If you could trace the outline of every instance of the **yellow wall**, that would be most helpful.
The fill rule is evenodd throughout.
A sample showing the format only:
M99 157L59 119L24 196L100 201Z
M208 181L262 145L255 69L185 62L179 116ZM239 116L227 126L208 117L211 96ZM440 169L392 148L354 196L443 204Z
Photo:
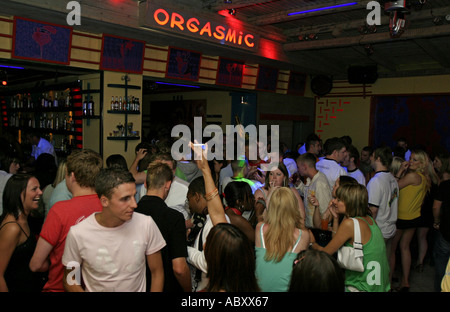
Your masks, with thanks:
M97 119L83 119L83 148L91 149L99 153L100 153L100 139L101 141L100 133L101 121L98 117ZM87 75L79 77L82 81L82 89L86 91L89 86L89 90L100 90L101 88L100 74L94 74L90 75ZM100 93L89 93L90 97L94 100L94 114L98 116L101 112L100 111ZM83 94L83 102L85 98L88 94Z
M353 143L360 151L364 146L369 145L370 124L371 96L382 95L430 94L435 94L450 93L450 75L442 75L440 76L408 77L402 78L390 78L378 79L374 84L365 86L361 85L351 85L346 81L334 81L333 88L329 94L322 98L316 97L315 101L316 105L315 128L315 132L320 135L323 141L331 137L349 135L352 137ZM342 108L342 112L337 110Z
M129 167L135 158L135 148L141 140L132 140L127 142L127 151L125 151L125 141L122 140L118 141L109 140L106 138L113 134L113 130L117 130L116 126L120 123L123 125L125 124L125 114L112 114L107 112L110 108L110 104L112 96L125 96L125 89L119 88L108 87L108 84L124 84L124 80L121 78L125 76L125 73L105 71L104 74L104 102L102 115L103 123L103 159L105 160L112 154L122 154L126 160ZM128 95L138 97L142 103L142 86L143 80L142 75L129 74L130 81L127 84L141 87L141 89L139 90L128 89ZM128 122L133 122L133 131L140 131L141 127L141 115L128 114Z

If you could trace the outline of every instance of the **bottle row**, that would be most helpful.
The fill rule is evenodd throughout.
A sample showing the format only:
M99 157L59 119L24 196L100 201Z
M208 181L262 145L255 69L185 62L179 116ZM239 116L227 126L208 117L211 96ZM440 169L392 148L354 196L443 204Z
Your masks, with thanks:
M19 94L11 97L10 108L15 109L26 109L45 108L72 107L72 98L70 94L70 90L69 89L65 91L60 91L44 93L40 94L29 94L31 93Z
M112 96L110 109L114 111L123 111L121 110L128 111L139 111L140 109L140 103L139 98L132 96L125 97L125 95L122 99L122 96Z
M14 113L10 115L9 126L14 127L18 127L22 128L26 127L36 129L50 129L64 131L75 131L75 122L70 114L66 114L59 116L59 113L53 114L48 114L44 113L38 116L31 114L27 114L18 112L20 113Z
M82 115L85 116L94 116L94 101L92 97L90 97L86 96L84 101L82 105Z

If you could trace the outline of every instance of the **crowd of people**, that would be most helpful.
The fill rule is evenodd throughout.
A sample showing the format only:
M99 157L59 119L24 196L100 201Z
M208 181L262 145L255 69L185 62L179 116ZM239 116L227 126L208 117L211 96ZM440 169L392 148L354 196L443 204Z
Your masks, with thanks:
M249 157L249 142L245 140L245 153L232 160L208 159L209 146L203 149L191 143L192 159L173 160L170 140L139 143L135 150L135 158L129 166L122 154L112 154L105 158L90 149L75 149L66 157L58 157L44 138L30 135L31 153L24 158L10 142L0 152L0 291L73 292L80 291L101 292L129 292L148 291L171 292L402 292L409 291L411 269L421 271L427 258L434 266L435 291L450 291L450 157L446 152L430 155L425 147L416 146L409 148L404 139L399 139L396 146L365 147L358 151L350 136L328 138L324 142L315 134L310 134L304 143L290 149L281 143L276 168L266 172L261 165L273 161L270 145L260 142L256 160ZM347 269L338 255L341 248L363 245L363 271Z

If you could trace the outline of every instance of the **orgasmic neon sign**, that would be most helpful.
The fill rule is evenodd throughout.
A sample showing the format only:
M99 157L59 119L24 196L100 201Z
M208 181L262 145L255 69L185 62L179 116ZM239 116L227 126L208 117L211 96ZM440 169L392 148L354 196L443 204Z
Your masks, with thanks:
M190 36L209 41L245 49L254 50L258 47L259 36L249 32L244 29L237 27L231 23L222 23L211 20L205 20L182 13L167 9L158 7L151 7L149 4L145 20L147 25L174 32L182 33Z

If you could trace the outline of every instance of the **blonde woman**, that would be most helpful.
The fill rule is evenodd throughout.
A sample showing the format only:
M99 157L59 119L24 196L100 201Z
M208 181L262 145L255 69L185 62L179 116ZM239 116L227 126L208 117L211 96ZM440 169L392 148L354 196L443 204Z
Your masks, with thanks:
M269 195L267 208L264 214L264 221L257 224L255 231L256 273L259 286L263 292L285 292L288 290L292 269L293 262L299 252L308 248L309 240L309 232L305 227L298 206L298 202L292 191L287 187L276 187Z
M431 187L432 182L438 180L432 164L426 152L422 150L413 150L409 161L403 162L396 176L400 190L399 197L398 211L397 230L392 245L390 260L391 273L395 269L397 245L400 249L402 272L402 278L399 286L395 290L405 292L409 291L409 279L411 263L411 258L410 243L416 230L420 225L421 208L426 194Z
M55 178L52 184L47 185L43 190L43 193L40 199L39 204L39 212L44 214L45 218L50 210L49 203L52 194L57 184L58 184L65 179L66 169L66 159L64 158L60 158L58 167Z
M398 156L394 156L392 160L391 164L389 168L389 170L393 176L397 176L397 174L399 171L402 165L405 161L404 159Z

